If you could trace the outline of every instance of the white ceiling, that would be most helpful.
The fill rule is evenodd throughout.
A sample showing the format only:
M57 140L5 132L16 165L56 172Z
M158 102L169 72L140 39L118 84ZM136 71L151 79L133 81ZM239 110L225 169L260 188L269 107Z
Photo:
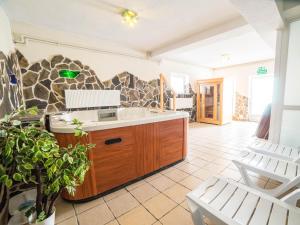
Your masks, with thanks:
M210 28L240 17L240 15L231 4L228 0L123 0L107 0L106 1L96 0L3 0L3 7L12 21L27 23L33 25L48 27L54 29L75 33L82 35L108 40L128 46L137 50L150 51L157 49L175 41ZM120 7L135 10L139 15L139 22L134 28L130 28L121 22L120 11Z
M164 54L160 57L166 58L177 61L198 65L204 66L212 68L217 68L258 61L274 58L274 50L270 46L266 44L260 36L252 29L248 27L245 32L239 34L229 35L223 35L223 38L217 40L211 41L212 43L208 41L204 44L200 42L194 45L186 50L170 52ZM221 56L223 55L227 57Z
M274 52L263 40L254 29L248 25L229 0L104 0L13 0L2 0L2 6L12 21L71 33L83 36L96 38L120 44L129 48L143 52L163 52L157 57L191 64L215 68L274 58ZM131 28L121 22L120 12L124 8L129 8L139 13L139 21L135 27ZM219 38L203 38L209 31L223 33ZM233 26L230 36L224 31L226 26ZM222 58L223 54L229 55L230 59L226 61ZM185 40L194 40L192 45L187 44ZM169 46L177 46L165 52ZM213 33L213 37L219 36ZM182 49L181 43L185 45Z

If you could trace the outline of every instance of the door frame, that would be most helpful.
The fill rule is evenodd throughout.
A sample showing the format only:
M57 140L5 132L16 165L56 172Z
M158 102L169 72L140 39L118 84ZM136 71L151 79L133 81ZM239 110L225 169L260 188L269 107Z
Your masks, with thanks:
M270 74L265 74L267 75L253 75L249 77L250 81L249 84L249 90L248 107L248 115L249 121L258 122L259 122L260 119L262 115L253 115L252 112L253 98L252 100L253 89L252 91L253 85L252 86L253 79L257 78L261 78L262 79L268 77L272 77L273 79L272 86L273 84L274 85L274 80L274 75ZM272 87L274 90L274 86ZM271 100L270 105L272 102ZM273 92L272 93L273 95Z
M196 88L195 86L197 97L197 117L196 115L197 122L210 123L220 125L218 124L222 124L222 114L223 106L222 108L223 98L222 92L223 88L223 78L214 78L216 79L197 80L195 84ZM200 109L200 105L202 101L203 103L205 99L204 95L202 100L201 102L200 95L200 85L206 85L214 85L214 101L213 118L211 119L202 117L202 115L201 114L205 111L201 112ZM220 112L219 121L217 118L217 109L218 105L217 104L218 93L217 86L220 85L220 91L219 89L220 95Z

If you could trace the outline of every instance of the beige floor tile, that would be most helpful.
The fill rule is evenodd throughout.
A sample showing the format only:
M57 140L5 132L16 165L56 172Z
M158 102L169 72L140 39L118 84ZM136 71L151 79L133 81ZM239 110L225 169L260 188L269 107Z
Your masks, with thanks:
M192 174L194 176L203 180L205 180L210 177L214 175L208 170L204 169L200 169L198 170Z
M168 178L164 176L160 176L162 177L159 177L155 179L150 181L149 183L154 186L154 187L160 191L163 191L168 188L176 184L175 183L175 182Z
M177 206L177 204L173 201L164 195L162 194L160 194L149 200L144 203L144 207L153 215L158 219L159 219L164 215Z
M56 223L58 223L62 222L62 221L70 218L75 216L75 211L72 204L67 202L60 198L59 198L56 203L55 207L56 207L55 219Z
M163 224L159 221L158 221L153 224L154 225L161 225Z
M115 198L124 194L128 193L128 191L124 188L122 189L121 189L105 196L103 198L106 202L111 200Z
M59 225L78 225L77 219L74 215L74 217L72 217L63 221L59 223L56 224Z
M126 188L129 192L130 191L145 184L146 183L145 180L141 180L139 181L127 186Z
M220 158L218 158L214 160L213 163L226 167L230 165L231 163L231 161L226 159Z
M186 199L185 201L180 204L180 206L181 206L187 210L187 211L191 211L190 210Z
M189 163L187 163L177 168L187 173L191 174L197 170L199 169L199 167Z
M77 214L79 214L85 211L94 207L102 204L105 203L103 199L104 198L98 198L98 199L84 203L82 203L74 204L74 207Z
M214 173L218 173L217 174L222 172L226 167L226 166L216 164L212 163L209 164L202 168L208 170Z
M186 162L190 163L192 160L196 158L196 157L188 154L186 158L185 157L185 162Z
M186 198L186 194L190 192L190 190L182 186L182 185L177 184L167 189L163 192L165 194L174 201L178 203L179 204L183 202Z
M162 174L158 173L155 174L150 176L145 179L146 182L149 182L163 176Z
M189 212L180 206L178 206L170 212L161 219L160 218L160 222L164 225L193 225L193 223L191 215Z
M176 169L173 165L172 167L170 167L161 171L160 173L164 175L165 174L170 172Z
M191 160L189 163L193 165L198 166L200 168L201 168L207 165L209 162L205 160L198 158L194 158L196 159Z
M101 205L97 206L79 215L78 216L78 220L80 225L103 225L115 219L113 215L105 203Z
M226 168L225 170L220 173L220 175L224 177L234 179L232 180L239 181L241 179L241 175L238 171L230 169L231 168Z
M189 176L189 174L182 171L178 169L175 169L169 172L164 174L164 175L168 177L172 180L176 182L178 182L182 180L188 176Z
M199 159L200 158L203 160L211 162L215 160L216 158L217 157L211 154L207 154L203 153L199 155Z
M138 202L130 193L126 193L111 200L107 202L108 207L110 208L116 218L136 207L140 204Z
M133 196L140 202L142 203L158 194L160 192L151 185L147 183L145 183L145 184L136 188L131 191L130 191Z
M204 181L198 178L193 176L188 176L190 177L187 177L181 181L179 183L186 187L187 188L191 190L195 189L198 186Z
M179 163L174 166L176 168L178 168L188 163L185 161L183 161Z
M118 221L116 220L114 220L110 222L104 225L119 225Z
M118 218L118 220L121 225L151 225L156 222L156 219L142 206L140 206L136 208Z

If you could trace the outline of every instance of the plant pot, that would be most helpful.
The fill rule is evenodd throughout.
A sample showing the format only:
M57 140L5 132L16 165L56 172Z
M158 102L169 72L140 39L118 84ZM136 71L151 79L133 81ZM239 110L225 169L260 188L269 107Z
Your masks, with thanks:
M55 225L55 210L54 208L53 212L50 217L46 218L44 221L35 223L37 225Z

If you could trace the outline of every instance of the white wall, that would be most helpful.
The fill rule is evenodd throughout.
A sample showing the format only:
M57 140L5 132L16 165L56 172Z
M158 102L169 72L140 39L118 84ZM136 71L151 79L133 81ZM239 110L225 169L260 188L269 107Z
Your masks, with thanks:
M213 70L205 67L201 67L193 65L176 62L168 60L162 60L160 63L160 72L164 74L169 78L172 73L185 74L189 75L189 79L193 89L194 89L194 84L196 80L203 79L208 79L212 77L213 75Z
M0 51L2 51L5 53L3 54L8 54L14 47L13 41L12 40L11 29L10 25L9 20L3 9L2 9L0 5Z
M234 80L236 88L236 92L240 93L240 94L248 97L249 93L250 81L250 77L254 75L256 75L257 68L261 66L265 66L267 69L269 74L274 74L274 60L266 60L268 61L264 61L258 62L245 64L231 67L216 69L214 70L213 75L215 77L230 77Z
M77 59L94 69L101 80L106 80L111 78L115 75L122 72L127 71L139 77L144 80L150 80L158 77L160 73L170 74L172 72L177 72L184 73L191 76L191 80L201 79L212 75L212 70L210 69L169 61L156 61L147 58L145 53L140 51L127 48L116 43L112 43L106 40L102 40L94 38L88 38L69 33L32 26L27 24L13 23L12 28L16 38L20 38L21 36L30 37L25 44L16 43L16 46L30 62L34 62L44 58L48 58L56 54L61 54L72 59ZM47 40L53 43L46 42L41 40ZM58 42L61 44L54 44ZM77 48L81 46L84 48Z
M295 146L300 146L299 130L300 124L300 68L299 64L300 60L300 21L295 21L290 24L289 42L288 47L287 68L285 78L285 89L284 102L282 107L283 111L282 115L281 128L280 142L284 144Z

